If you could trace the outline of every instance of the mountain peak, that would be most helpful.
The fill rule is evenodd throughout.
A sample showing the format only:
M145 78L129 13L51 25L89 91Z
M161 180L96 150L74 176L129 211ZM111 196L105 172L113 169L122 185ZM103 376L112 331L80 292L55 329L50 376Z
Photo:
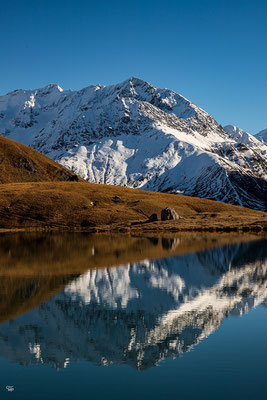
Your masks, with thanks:
M54 83L51 83L49 84L44 87L38 90L44 91L48 91L50 92L54 91L63 92L63 89L58 85Z
M224 130L228 133L230 137L234 139L237 143L249 146L249 147L254 146L259 146L260 144L258 138L255 138L254 136L238 127L233 125L226 125L228 126L224 126Z
M151 84L144 80L140 78L133 76L130 77L124 81L127 82L132 82L134 84L141 85L139 84L143 85L143 84L152 86Z
M129 78L118 84L114 85L116 89L120 88L123 90L129 91L129 94L137 96L144 93L144 92L149 93L156 90L153 85L152 85L144 80L141 79L133 76Z
M240 128L234 125L230 125L232 124L224 126L224 130L229 134L238 134L247 133L247 134L249 133Z

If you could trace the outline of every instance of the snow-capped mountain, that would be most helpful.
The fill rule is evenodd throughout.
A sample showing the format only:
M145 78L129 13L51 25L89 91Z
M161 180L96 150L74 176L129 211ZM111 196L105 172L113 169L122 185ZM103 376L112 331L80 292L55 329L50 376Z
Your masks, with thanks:
M116 267L89 271L68 284L62 292L35 309L10 321L0 325L0 356L26 365L48 363L58 368L66 367L70 362L85 360L101 365L118 364L126 364L138 369L145 369L155 366L166 357L178 357L183 353L189 351L218 328L224 319L230 315L241 315L267 300L267 252L266 239L254 242L224 246L224 247L178 257L172 257L161 260L146 260L142 262Z
M256 138L262 142L266 144L267 144L267 129L265 129L261 131L255 135Z
M144 81L136 78L131 78L121 83L105 87L100 85L87 87L79 91L62 90L59 86L53 84L37 90L17 90L0 97L0 134L29 145L52 158L91 182L113 184L149 190L166 191L212 199L259 209L266 209L267 187L267 146L263 143L251 140L241 141L234 135L228 133L206 112L182 96L168 89L159 89Z
M226 125L228 126L224 126L224 129L237 143L245 145L251 148L256 148L260 149L262 148L262 144L256 137L241 129L240 128L233 125Z

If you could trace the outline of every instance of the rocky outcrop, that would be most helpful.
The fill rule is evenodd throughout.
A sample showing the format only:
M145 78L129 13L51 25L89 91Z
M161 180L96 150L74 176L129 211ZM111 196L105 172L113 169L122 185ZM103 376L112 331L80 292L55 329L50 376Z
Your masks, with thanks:
M152 222L158 221L158 217L156 213L153 213L153 214L149 216L149 221Z
M179 219L179 215L176 212L174 208L165 207L161 212L161 219L162 221L171 220L177 220Z

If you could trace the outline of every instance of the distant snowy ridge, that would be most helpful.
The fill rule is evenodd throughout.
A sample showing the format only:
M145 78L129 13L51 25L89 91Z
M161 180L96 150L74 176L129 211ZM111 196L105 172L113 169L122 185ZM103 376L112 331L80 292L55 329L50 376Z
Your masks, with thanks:
M265 129L261 131L255 135L256 138L262 142L266 144L267 144L267 129Z
M100 85L87 87L79 91L62 90L58 85L53 84L41 89L31 90L17 90L0 97L0 134L29 145L62 164L90 182L112 184L148 190L165 191L217 200L264 210L266 209L267 189L267 145L244 132L240 138L239 133L224 129L206 112L182 96L168 89L159 89L138 78L131 78L119 84L105 87Z

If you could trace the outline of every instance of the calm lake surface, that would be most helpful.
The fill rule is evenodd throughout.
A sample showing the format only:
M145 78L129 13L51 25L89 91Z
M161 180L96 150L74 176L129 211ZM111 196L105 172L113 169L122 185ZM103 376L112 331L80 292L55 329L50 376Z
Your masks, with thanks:
M229 241L215 238L184 237L140 238L61 234L3 234L0 238L0 399L118 399L238 399L258 400L267 399L267 240L258 238L250 241L234 238Z

